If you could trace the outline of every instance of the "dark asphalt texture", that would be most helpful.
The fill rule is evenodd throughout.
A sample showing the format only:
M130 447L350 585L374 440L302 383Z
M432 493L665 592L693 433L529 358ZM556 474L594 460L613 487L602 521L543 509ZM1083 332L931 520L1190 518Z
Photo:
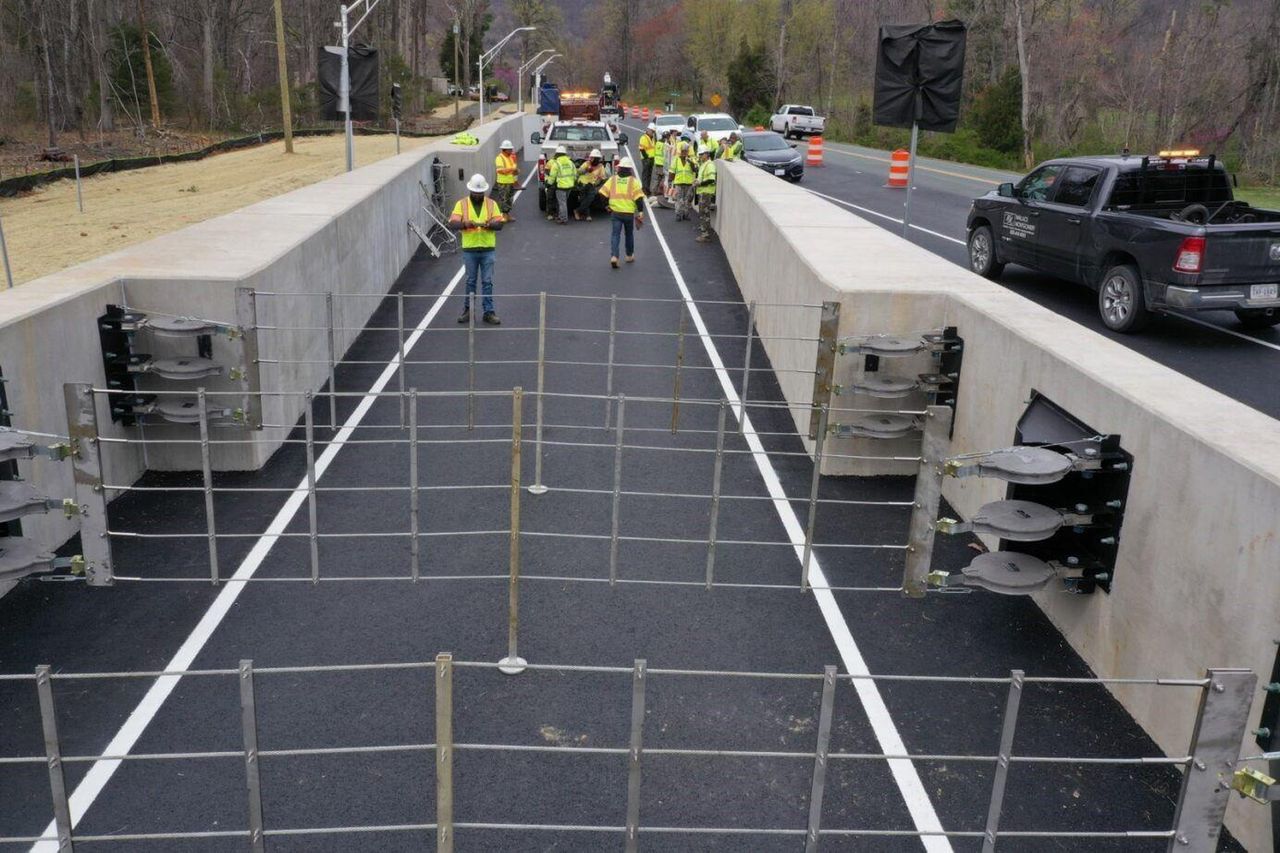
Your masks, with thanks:
M1125 335L1107 330L1098 316L1096 291L1017 265L1008 265L999 284L1051 310L1155 360L1238 401L1274 417L1280 417L1280 348L1280 328L1243 331L1230 311L1199 312L1194 317L1215 327L1211 329L1173 314L1159 315L1143 333ZM918 169L914 178L911 223L950 239L912 229L911 240L934 253L967 267L966 220L972 199L995 187L993 183ZM905 192L885 187L889 164L841 153L828 146L822 167L808 167L799 186L901 220L903 213ZM902 225L881 217L854 210L850 211L898 234ZM946 170L967 170L962 164L928 161ZM1231 330L1272 345L1268 347L1218 330ZM628 121L628 131L634 139L643 129L642 125ZM803 153L808 142L797 141L798 149ZM889 152L874 152L886 158Z
M423 581L251 582L200 654L195 668L233 668L246 657L260 667L429 660L442 650L462 661L494 662L505 654L507 585L504 580L430 580L431 576L506 574L506 534L422 537ZM817 673L840 658L811 596L787 591L526 580L522 585L520 652L534 663L664 667ZM27 673L44 662L63 672L156 670L165 665L220 591L202 583L119 583L110 589L27 581L0 601L0 673ZM1031 601L979 593L911 601L890 593L835 594L872 672L957 676L1091 674ZM537 216L535 192L517 203L519 221L499 235L498 308L505 326L476 329L480 359L532 361L536 356L536 299L505 296L512 292L676 298L679 294L650 227L638 233L638 263L610 271L605 220L556 228ZM431 671L414 669L258 676L259 746L263 749L432 742L435 730ZM626 747L631 676L560 671L504 676L491 669L458 669L454 687L456 742ZM546 533L609 534L609 496L558 492L555 488L611 489L613 451L601 401L548 398L544 480L553 491L522 500L522 560L525 576L606 577L608 541L541 536ZM816 681L654 676L648 687L644 746L801 751L814 747L820 685ZM455 767L456 821L623 825L628 775L624 756L458 750ZM267 828L425 823L434 820L433 756L412 752L263 759L263 801ZM646 756L643 760L641 825L804 828L812 763L804 759ZM479 398L476 431L461 430L466 401L458 397L422 400L420 461L424 534L507 528L510 400ZM1003 829L1162 830L1170 826L1180 777L1170 768L1016 763L1011 770ZM125 762L77 828L77 833L243 830L247 817L243 764L236 758ZM1024 695L1015 751L1023 755L1152 756L1160 752L1102 687L1034 685ZM912 753L994 754L1007 691L999 685L884 682L880 689L901 736ZM627 443L665 449L625 452L623 489L702 494L711 488L711 448L716 407L682 404L679 434L670 434L670 407L628 403ZM134 748L137 753L241 749L237 678L184 677ZM152 683L138 679L54 681L63 755L99 754ZM832 761L827 779L823 828L913 828L898 789L883 762ZM320 486L406 485L407 452L396 400L376 402L355 440L338 455ZM661 211L658 218L695 299L733 302L702 308L712 334L742 335L747 313L722 252L693 242L694 228ZM935 761L915 765L946 829L981 830L992 781L988 763ZM321 492L321 533L408 531L405 491ZM112 503L113 530L204 533L200 492L132 492ZM52 816L46 769L38 765L0 765L0 835L38 835ZM609 302L551 298L548 360L603 361L607 337L568 329L606 329ZM208 577L203 535L192 539L115 541L117 573L147 577ZM709 513L706 499L627 497L622 508L623 536L705 538ZM323 538L319 554L325 576L408 575L408 541L402 537ZM619 328L665 335L619 335L617 360L672 365L679 305L621 302ZM902 543L908 520L903 508L827 506L819 513L818 543ZM621 834L460 829L458 850L621 850ZM624 541L618 565L621 578L703 580L705 546ZM44 754L33 682L0 682L0 756ZM790 547L720 546L716 580L793 584L800 566ZM807 498L812 467L784 412L759 408L752 417L772 456L788 496ZM388 851L434 849L433 831L272 837L271 851ZM818 550L832 584L892 586L900 582L901 551ZM215 507L220 531L259 534L285 500L277 493L219 493ZM641 836L650 850L796 850L799 836L683 835ZM782 525L768 500L724 500L719 537L784 541ZM294 488L305 472L303 447L292 442L259 472L217 474L216 486ZM832 751L878 750L860 702L846 681L836 691ZM461 299L452 297L410 359L465 360L467 334L454 323ZM825 478L823 498L908 500L913 486L908 478ZM438 295L457 271L457 257L435 261L418 254L392 292ZM276 543L256 578L308 578L308 540L292 537ZM674 376L669 367L618 369L614 390L631 396L669 396ZM1164 843L1017 840L1000 847L1020 851L1158 851ZM683 397L720 398L701 342L686 340ZM546 369L549 392L603 393L603 368L562 365ZM724 464L723 494L761 497L767 492L749 455L730 452ZM465 388L464 365L410 365L407 385L425 391ZM94 843L91 851L240 851L244 841ZM481 365L479 389L534 388L534 365ZM395 351L394 333L368 331L346 353L350 360L387 360ZM831 838L824 850L916 851L918 840ZM345 365L338 370L338 390L366 391L382 369L376 365ZM957 571L973 553L959 537L940 540L936 565ZM533 400L524 405L524 482L533 482ZM223 574L231 574L255 540L221 541ZM141 485L195 486L197 474L147 474ZM752 399L781 400L770 373L753 375ZM742 364L743 339L716 340L727 365ZM1195 702L1194 691L1154 687L1166 701ZM388 300L369 325L394 325L394 303ZM410 322L417 322L434 300L410 298ZM68 764L72 789L90 765ZM327 420L328 401L316 401L317 424ZM976 840L955 840L956 851L977 851ZM731 433L725 449L742 452L745 442ZM306 532L305 507L288 530ZM343 398L340 422L357 403ZM757 346L754 366L770 367ZM486 490L435 489L478 484Z

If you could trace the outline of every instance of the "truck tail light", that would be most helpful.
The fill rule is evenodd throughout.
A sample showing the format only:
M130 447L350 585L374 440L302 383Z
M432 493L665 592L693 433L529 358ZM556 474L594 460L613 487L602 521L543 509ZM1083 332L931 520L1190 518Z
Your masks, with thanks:
M539 157L537 164L538 179L540 183L545 181L545 174L546 160L545 155Z
M1183 239L1178 249L1174 266L1175 271L1186 273L1200 273L1202 269L1206 242L1204 236L1192 236Z

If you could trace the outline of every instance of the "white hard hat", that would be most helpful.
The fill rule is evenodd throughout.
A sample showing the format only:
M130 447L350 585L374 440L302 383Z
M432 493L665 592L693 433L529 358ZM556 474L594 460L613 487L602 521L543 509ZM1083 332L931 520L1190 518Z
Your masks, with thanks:
M567 154L567 149L565 145L561 144L556 147L555 152L557 155L562 154Z
M478 193L483 193L489 191L490 186L483 175L477 173L473 175L466 185L469 192Z
M656 124L652 122L648 124L647 129L650 130L656 130Z
M623 157L619 162L617 167L622 168L634 169L634 164L633 160L629 157Z
M588 157L595 158L602 158L602 152L598 149L592 149Z
M500 145L500 150L513 149L514 147L510 140L503 140Z

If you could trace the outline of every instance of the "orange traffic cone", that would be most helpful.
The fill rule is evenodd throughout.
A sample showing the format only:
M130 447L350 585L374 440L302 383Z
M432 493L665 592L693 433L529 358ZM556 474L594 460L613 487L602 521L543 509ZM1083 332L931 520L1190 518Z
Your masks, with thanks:
M806 166L812 167L816 166L820 167L823 166L823 140L821 136L811 136L809 142L806 162Z
M910 166L909 161L910 155L908 151L903 149L899 149L892 152L887 187L892 188L908 188Z
M649 108L646 106L642 107L641 114L641 119L645 120L649 119Z

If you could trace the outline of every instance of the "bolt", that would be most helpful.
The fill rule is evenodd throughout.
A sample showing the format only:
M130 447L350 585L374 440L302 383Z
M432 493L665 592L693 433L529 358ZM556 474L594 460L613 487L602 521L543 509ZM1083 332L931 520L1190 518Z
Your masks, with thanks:
M1265 686L1264 690L1269 693L1280 694L1280 682L1273 682Z
M1075 510L1080 513L1085 513L1088 509L1087 504L1081 503L1077 503L1075 506Z
M1097 448L1092 447L1084 448L1084 455L1091 457L1097 456L1099 452Z
M1115 537L1104 537L1099 540L1100 544L1109 545L1113 545L1117 543Z
M1115 509L1120 509L1123 505L1121 500L1113 500L1107 502L1106 505L1107 507Z
M1069 556L1066 558L1066 562L1068 565L1075 566L1079 564L1079 558L1074 556Z
M1255 737L1263 739L1269 739L1272 733L1271 729L1267 727L1260 727L1260 728L1253 730L1252 733Z
M1214 692L1221 693L1225 692L1225 686L1220 682L1213 682L1212 685Z

